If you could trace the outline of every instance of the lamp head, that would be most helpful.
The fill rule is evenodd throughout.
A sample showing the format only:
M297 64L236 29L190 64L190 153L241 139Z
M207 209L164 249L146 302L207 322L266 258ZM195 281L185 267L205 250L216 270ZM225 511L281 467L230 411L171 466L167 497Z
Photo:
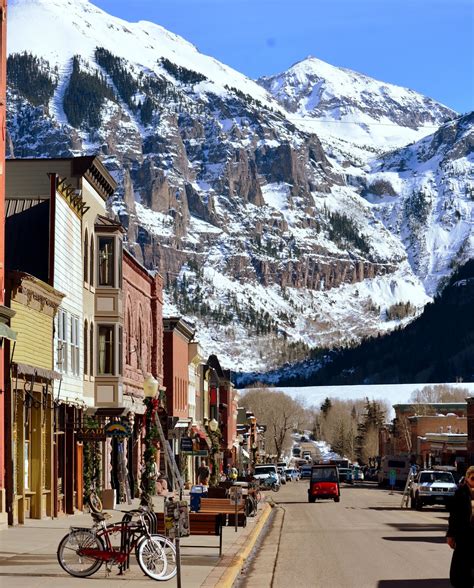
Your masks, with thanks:
M147 398L151 398L155 397L158 389L158 381L149 373L144 380L143 384L144 396Z

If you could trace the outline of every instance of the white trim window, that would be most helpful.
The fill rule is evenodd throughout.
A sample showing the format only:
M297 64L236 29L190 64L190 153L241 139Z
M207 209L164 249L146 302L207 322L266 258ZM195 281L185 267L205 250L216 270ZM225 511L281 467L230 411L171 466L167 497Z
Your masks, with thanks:
M79 375L80 371L80 358L79 335L79 320L77 317L71 316L70 342L71 346L71 370L74 375Z
M98 375L115 375L115 346L114 325L98 325L98 354L97 371Z
M57 367L60 372L67 373L68 369L68 345L67 328L68 324L67 317L67 313L63 309L59 309L57 315L57 331L58 335L57 340Z
M101 286L115 287L115 241L114 237L99 236L98 239L99 248L98 255L99 259L98 276L98 285Z

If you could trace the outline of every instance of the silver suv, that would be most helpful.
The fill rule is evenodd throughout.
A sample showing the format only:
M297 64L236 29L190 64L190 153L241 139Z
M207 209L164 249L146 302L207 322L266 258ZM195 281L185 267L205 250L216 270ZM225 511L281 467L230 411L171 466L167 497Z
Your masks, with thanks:
M420 510L426 505L442 504L447 506L453 497L457 487L453 476L450 472L430 470L424 470L419 472L411 486L410 497L410 506L414 509Z

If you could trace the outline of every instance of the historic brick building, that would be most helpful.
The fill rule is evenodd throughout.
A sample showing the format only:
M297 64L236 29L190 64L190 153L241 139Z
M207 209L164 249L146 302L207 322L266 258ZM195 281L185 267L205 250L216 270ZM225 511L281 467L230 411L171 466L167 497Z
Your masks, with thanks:
M143 383L146 376L151 373L158 382L159 390L163 390L163 323L162 319L163 299L163 280L160 274L149 271L124 249L123 262L124 331L123 360L124 371L123 376L123 396L129 407L129 418L133 431L127 447L127 463L133 487L131 493L136 494L139 483L142 454L142 445L140 441L143 430L141 426L141 416L144 412L143 395Z

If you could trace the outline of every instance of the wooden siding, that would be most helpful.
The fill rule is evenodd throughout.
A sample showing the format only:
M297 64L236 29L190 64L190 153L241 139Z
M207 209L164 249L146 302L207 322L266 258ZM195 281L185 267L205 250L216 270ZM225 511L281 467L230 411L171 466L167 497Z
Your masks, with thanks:
M60 306L68 315L67 344L67 361L68 371L63 374L63 381L61 387L61 397L76 398L83 399L83 283L82 234L81 221L71 209L61 196L57 194L56 199L55 239L54 287L66 295ZM72 364L71 347L70 321L71 317L77 318L79 323L79 369L77 375L71 373ZM55 338L54 353L55 369L57 369L58 351L57 337Z
M12 300L11 307L17 314L11 319L11 326L18 334L15 348L14 361L17 363L23 363L50 370L53 369L53 353L52 349L53 327L53 318L36 310L29 308L18 302Z

